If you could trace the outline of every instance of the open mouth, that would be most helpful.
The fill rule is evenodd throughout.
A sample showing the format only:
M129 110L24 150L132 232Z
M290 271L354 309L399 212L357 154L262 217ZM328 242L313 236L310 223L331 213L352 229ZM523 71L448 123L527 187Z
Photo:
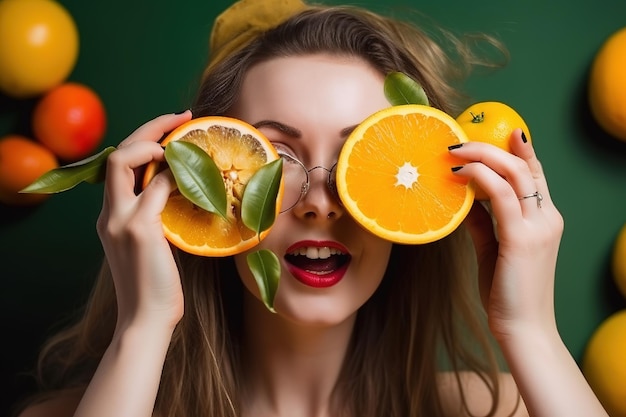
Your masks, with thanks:
M293 276L304 284L315 287L327 287L335 284L340 281L346 271L351 258L350 255L338 248L327 246L300 246L288 252L284 257Z
M322 275L330 273L340 268L349 261L349 255L343 253L337 249L325 246L326 247L302 247L293 252L287 254L285 258L290 264L300 269L316 274Z

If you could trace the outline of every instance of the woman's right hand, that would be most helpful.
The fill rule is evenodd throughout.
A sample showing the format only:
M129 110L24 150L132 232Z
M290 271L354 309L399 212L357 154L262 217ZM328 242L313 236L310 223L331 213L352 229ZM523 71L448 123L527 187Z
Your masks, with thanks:
M183 297L179 274L170 246L163 233L160 215L175 184L169 169L157 174L145 189L141 192L141 177L137 172L150 161L164 161L164 150L158 142L163 135L191 118L191 111L180 114L171 114L158 117L141 126L122 142L108 157L103 205L97 224L97 229L114 281L118 306L118 328L138 324L152 324L174 327L183 315Z

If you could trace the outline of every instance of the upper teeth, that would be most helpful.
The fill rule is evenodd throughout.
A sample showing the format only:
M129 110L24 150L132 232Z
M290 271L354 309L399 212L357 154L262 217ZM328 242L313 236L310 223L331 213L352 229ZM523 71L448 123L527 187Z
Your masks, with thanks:
M327 247L301 247L290 253L293 255L304 255L310 259L326 259L333 255L337 255L342 253L341 251L335 248Z

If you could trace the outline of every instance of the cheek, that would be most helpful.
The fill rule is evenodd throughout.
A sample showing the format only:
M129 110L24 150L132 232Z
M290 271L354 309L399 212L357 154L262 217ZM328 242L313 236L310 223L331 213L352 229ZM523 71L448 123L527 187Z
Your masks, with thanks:
M275 253L282 262L283 253L280 249L281 236L289 236L288 230L290 226L283 215L279 215L276 220L269 234L256 246L240 254L234 255L235 264L240 278L247 290L260 300L261 299L258 287L254 278L248 266L246 257L249 253L263 249L268 249Z
M393 245L392 243L360 228L359 239L362 244L362 255L364 259L363 261L369 264L373 268L385 270L390 258L391 252Z
M390 257L392 245L391 243L384 241L380 241L377 237L372 237L373 241L368 247L370 250L366 251L361 261L361 265L359 269L361 276L369 277L366 279L368 289L373 293L378 287L386 271Z
M349 304L353 307L359 308L372 297L380 285L386 272L391 253L392 244L368 233L364 232L359 234L359 239L361 243L360 247L353 256L346 282L346 292L345 296L352 300Z

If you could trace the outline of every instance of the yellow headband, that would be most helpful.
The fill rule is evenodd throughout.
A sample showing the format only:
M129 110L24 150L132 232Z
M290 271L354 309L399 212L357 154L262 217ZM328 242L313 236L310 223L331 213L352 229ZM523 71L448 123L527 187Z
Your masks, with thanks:
M214 23L210 39L210 57L209 68L221 61L232 53L244 47L261 34L277 26L307 7L301 0L239 0L219 15Z

